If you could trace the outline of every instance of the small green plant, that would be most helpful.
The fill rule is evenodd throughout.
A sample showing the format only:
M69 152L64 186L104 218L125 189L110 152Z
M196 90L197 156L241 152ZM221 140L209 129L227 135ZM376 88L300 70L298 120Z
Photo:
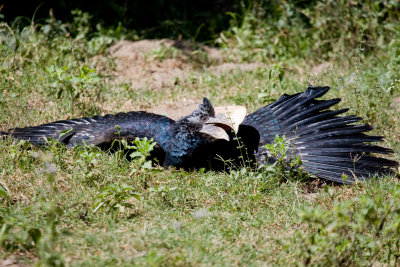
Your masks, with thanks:
M229 168L237 169L250 168L254 166L254 164L253 160L249 154L249 152L247 148L241 140L241 138L237 136L236 135L233 139L237 142L237 146L236 148L240 153L239 157L238 157L240 161L240 166L235 166L231 164L230 163L229 161L225 162L224 161L225 165L231 165Z
M282 82L285 72L285 70L281 67L277 65L275 65L273 69L269 69L268 72L268 77L267 84L262 88L264 89L260 89L260 93L258 94L258 98L261 103L268 103L274 101L276 100L272 98L271 97L271 92L275 91L277 88L277 86L279 86L283 89Z
M73 15L73 22L71 25L71 31L75 36L76 34L75 39L79 40L80 39L87 39L88 35L91 31L91 23L92 15L91 15L87 12L83 12L82 10L76 9L71 11L71 15Z
M99 158L101 155L101 151L98 147L92 146L86 146L77 148L79 156L83 162L83 164L87 164L89 169L95 166L99 160ZM80 161L79 159L78 162Z
M13 140L12 144L10 144L8 148L8 152L13 160L19 168L24 169L31 168L30 164L35 160L30 156L29 149L31 148L31 144L25 140L21 140L17 141Z
M125 140L121 140L121 143L123 147L123 149L131 150L135 150L135 151L129 154L129 157L136 162L138 162L141 168L146 169L150 169L152 166L152 162L151 160L147 160L150 155L150 153L154 148L156 144L157 143L153 141L153 139L148 140L146 137L142 139L138 138L135 138L132 142L132 144L127 144L129 143Z
M61 98L64 94L71 102L77 100L81 97L89 97L89 98L98 96L100 94L99 87L99 83L101 82L101 78L94 69L90 69L88 65L84 65L76 70L75 67L69 66L65 66L61 68L54 65L50 65L50 66L46 68L47 75L51 90L50 90L57 98Z
M70 25L69 29L71 34L74 38L74 40L80 43L82 49L84 49L87 54L93 56L100 52L104 52L105 48L109 45L115 40L121 37L121 25L118 26L118 28L111 30L104 29L102 25L99 23L95 25L92 24L92 18L93 16L88 13L78 9L76 9L71 11L71 15L73 16L73 21Z
M7 198L9 197L8 193L6 189L3 185L0 184L0 197Z
M57 198L59 192L56 179L57 167L54 163L54 158L53 153L49 153L48 157L43 157L44 166L41 172L47 181L47 187L45 190L43 195L39 196L36 206L34 206L32 212L40 214L44 217L44 223L45 221L44 229L31 228L28 232L34 241L35 241L40 261L43 265L54 266L64 266L65 264L62 254L55 248L60 237L60 233L58 229L61 218L65 213L63 209L59 204ZM55 145L57 145L57 141Z
M397 93L400 92L400 79L395 79L394 81L390 83L390 85L385 91L391 95L392 95L397 92Z
M150 191L152 195L155 195L159 197L162 201L162 202L171 206L171 200L170 198L172 193L177 190L177 187L170 187L166 185L160 185L158 186L149 188L149 193Z
M0 208L0 247L1 247L10 251L17 250L28 250L34 247L37 243L39 239L40 235L38 234L33 234L38 232L38 228L32 228L28 218L25 216L14 214L10 208Z
M139 194L135 192L134 187L124 184L116 183L118 184L113 184L106 187L97 195L93 211L95 213L99 211L103 211L107 213L111 213L114 216L121 213L124 213L127 208L132 208L135 206L131 202L132 199L140 200L141 199Z
M160 61L163 61L167 59L179 57L181 54L180 50L172 46L170 47L165 46L167 45L162 44L161 47L153 49L144 56L147 57Z
M76 146L73 151L74 153L74 160L76 165L80 166L85 178L84 180L88 187L100 183L104 178L103 172L98 170L98 168L104 157L107 156L99 147L90 145L83 144L82 146Z
M304 179L308 177L305 171L301 167L302 163L299 156L290 154L290 143L285 139L285 135L280 137L276 135L274 142L270 144L266 144L263 148L267 149L267 154L268 154L260 164L259 167L260 170L266 172L271 179L279 181L286 180L300 180Z

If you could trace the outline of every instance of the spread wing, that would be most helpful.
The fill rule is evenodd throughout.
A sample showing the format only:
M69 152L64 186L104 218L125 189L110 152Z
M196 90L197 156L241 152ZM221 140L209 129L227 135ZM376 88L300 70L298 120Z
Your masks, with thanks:
M374 156L370 153L383 154L391 154L393 150L369 143L382 141L384 137L367 135L365 133L373 129L369 124L356 125L353 124L363 119L356 116L337 116L349 110L347 109L335 110L329 110L330 107L338 103L341 99L321 100L314 99L324 95L330 87L309 87L305 92L293 95L283 95L279 100L256 111L245 118L243 125L255 128L259 134L258 151L256 155L258 162L268 161L268 152L261 146L273 142L276 135L284 135L289 144L290 153L295 156L300 156L305 170L321 178L341 183L351 183L355 181L355 177L360 180L366 179L374 174L382 174L391 172L390 168L399 165L396 161ZM348 180L343 180L343 175L347 176Z
M8 132L2 132L2 135L9 135L14 138L28 140L33 144L42 145L46 144L46 139L50 138L65 143L67 147L78 145L85 143L89 145L100 145L106 143L111 143L113 140L122 138L131 139L137 137L144 138L142 137L154 138L157 143L163 140L156 140L162 138L162 132L166 130L174 121L164 116L143 112L129 112L127 113L119 113L115 115L110 115L89 117L67 120L63 120L32 127L10 129Z

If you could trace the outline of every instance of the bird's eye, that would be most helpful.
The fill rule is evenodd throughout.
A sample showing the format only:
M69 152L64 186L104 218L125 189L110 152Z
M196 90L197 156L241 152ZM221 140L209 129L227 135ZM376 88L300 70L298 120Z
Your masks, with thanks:
M208 120L208 116L202 116L201 119L202 122L204 122Z

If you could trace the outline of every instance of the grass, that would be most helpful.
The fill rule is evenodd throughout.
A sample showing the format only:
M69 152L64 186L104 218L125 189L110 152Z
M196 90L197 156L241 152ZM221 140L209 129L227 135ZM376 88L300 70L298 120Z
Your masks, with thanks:
M264 170L254 171L244 168L227 173L148 168L140 154L136 154L140 160L128 161L119 153L110 154L93 147L68 150L54 142L46 148L33 147L27 143L4 139L0 144L0 259L13 258L21 264L86 266L127 265L147 266L272 265L399 265L399 217L400 189L398 179L391 177L378 177L373 181L347 186L336 186L314 181L302 181L294 174L285 180L275 178L283 176L281 169L270 173ZM81 18L76 20L83 27L82 34L72 38L58 26L53 29L29 26L19 30L2 24L0 34L0 124L2 129L102 113L103 107L129 99L140 108L174 99L210 97L214 104L244 104L252 111L278 98L281 94L300 92L308 85L330 85L332 89L326 98L339 97L344 100L338 107L351 107L350 113L359 115L376 128L372 133L386 136L383 145L395 149L394 159L400 160L400 124L398 100L400 96L400 67L398 47L394 46L400 39L395 36L391 43L369 51L360 42L354 47L346 42L339 43L351 51L347 57L333 49L334 56L321 60L324 55L306 49L296 57L265 60L252 45L242 49L235 39L227 39L224 48L231 55L226 59L232 62L261 61L267 64L252 71L235 70L218 74L205 67L198 67L186 78L162 93L143 88L133 91L127 84L116 85L110 82L114 62L104 51L114 37L106 35L88 36ZM311 69L325 61L331 65L327 70L315 74ZM106 63L100 66L91 59L97 54L103 55ZM156 54L161 60L177 54L162 50ZM295 49L285 42L287 50ZM242 37L239 27L235 34Z

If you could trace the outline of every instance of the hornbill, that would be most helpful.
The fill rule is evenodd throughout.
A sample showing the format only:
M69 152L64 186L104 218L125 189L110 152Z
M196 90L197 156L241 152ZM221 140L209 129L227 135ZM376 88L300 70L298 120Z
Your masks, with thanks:
M367 179L375 174L381 175L393 172L393 167L398 167L398 162L370 154L393 154L393 150L368 143L382 141L383 137L364 134L373 129L369 124L358 125L353 124L363 119L356 116L338 116L349 109L329 110L330 107L338 103L341 99L319 100L315 99L322 96L328 91L330 87L313 87L309 86L304 92L292 95L283 95L276 101L246 116L245 108L236 106L226 107L222 113L216 113L209 100L205 98L199 108L187 116L175 121L164 116L143 112L132 112L59 121L32 127L16 128L0 134L14 138L28 140L33 143L41 145L46 143L46 138L57 139L68 147L84 144L102 146L120 138L131 139L138 137L153 138L165 157L161 159L164 167L173 166L187 169L205 167L216 168L221 165L216 158L227 160L238 160L241 153L238 149L238 140L251 152L249 158L257 164L276 161L264 146L275 141L276 135L285 137L290 155L299 157L305 170L314 176L339 183L352 184L356 179L361 180ZM69 131L60 135L65 129Z

